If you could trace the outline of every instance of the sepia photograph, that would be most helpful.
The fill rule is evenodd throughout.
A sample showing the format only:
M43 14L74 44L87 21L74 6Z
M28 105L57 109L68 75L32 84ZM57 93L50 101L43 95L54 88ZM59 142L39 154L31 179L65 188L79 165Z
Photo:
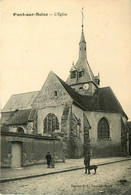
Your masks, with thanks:
M0 7L1 14L0 21L0 31L1 35L0 42L0 59L1 63L0 68L0 112L1 134L0 149L1 153L0 184L0 194L33 194L56 195L131 195L131 54L131 0L47 0L18 0L0 0Z

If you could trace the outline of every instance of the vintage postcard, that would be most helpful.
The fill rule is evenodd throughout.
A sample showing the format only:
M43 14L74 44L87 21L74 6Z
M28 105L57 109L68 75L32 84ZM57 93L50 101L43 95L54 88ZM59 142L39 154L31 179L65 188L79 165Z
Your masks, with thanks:
M129 0L60 0L49 1L43 0L24 0L20 1L14 0L4 0L0 1L1 9L1 43L0 47L1 53L1 64L0 68L1 76L0 84L1 134L1 194L52 194L56 195L63 194L87 194L91 195L104 194L131 194L131 156L131 65L131 1Z

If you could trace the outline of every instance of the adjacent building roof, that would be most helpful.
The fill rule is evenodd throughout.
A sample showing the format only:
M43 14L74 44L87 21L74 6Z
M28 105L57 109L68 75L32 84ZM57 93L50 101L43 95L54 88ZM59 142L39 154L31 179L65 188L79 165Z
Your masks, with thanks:
M9 125L21 125L29 123L28 122L29 115L31 110L29 109L27 110L19 110L14 113L12 117L8 120L6 124Z
M2 112L6 112L15 111L17 109L22 110L26 109L30 109L32 108L32 104L35 99L37 96L39 92L40 91L33 91L35 92L30 92L26 93L16 94L12 95L5 106L2 110Z

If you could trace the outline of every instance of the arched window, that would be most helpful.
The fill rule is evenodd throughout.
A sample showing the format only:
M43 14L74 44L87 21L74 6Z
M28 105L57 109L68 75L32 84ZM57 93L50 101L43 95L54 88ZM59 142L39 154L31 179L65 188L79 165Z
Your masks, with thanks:
M57 129L59 129L59 124L58 119L54 114L50 113L51 114L48 114L45 118L43 122L44 124L43 123L44 129L44 133L52 133L53 132Z
M24 133L24 129L22 127L18 127L16 131L18 133Z
M103 118L99 121L98 126L98 139L101 140L105 139L109 139L110 135L109 125L107 119L105 118Z

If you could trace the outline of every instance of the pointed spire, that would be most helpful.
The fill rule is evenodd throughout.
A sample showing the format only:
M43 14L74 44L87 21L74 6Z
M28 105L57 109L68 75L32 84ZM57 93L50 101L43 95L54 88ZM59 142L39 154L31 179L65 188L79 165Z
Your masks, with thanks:
M72 66L70 71L72 71L76 70L74 63L74 60L72 63Z
M83 21L84 17L83 10L83 6L82 8L82 12L81 10L82 14L82 31L81 36L80 43L83 42L85 42L86 43L84 35L83 27L84 27Z
M80 43L83 42L85 42L86 43L84 35L83 29L82 27L81 40L80 38Z
M79 44L79 59L83 59L86 58L84 59L88 58L85 56L87 56L86 53L86 43L84 35L83 26L84 26L83 23L83 17L84 19L83 11L83 7L82 10L82 29L81 38Z
M77 87L78 86L80 86L85 83L91 83L92 86L96 86L91 88L92 92L91 90L92 94L94 93L94 89L98 87L99 85L100 80L99 78L99 74L98 72L98 76L94 76L94 75L89 64L87 60L86 42L85 40L84 33L83 27L84 29L83 21L84 17L83 12L83 7L81 12L82 14L82 26L81 24L82 29L81 38L79 44L79 56L77 62L72 64L72 67L70 71L70 74L66 82L67 82L68 85L72 86L76 86L76 87L76 91L80 92L80 94L84 94L83 93L82 89L81 92L79 89L81 88ZM73 71L76 70L76 73L74 77L72 77L72 71ZM86 94L87 96L87 93Z

